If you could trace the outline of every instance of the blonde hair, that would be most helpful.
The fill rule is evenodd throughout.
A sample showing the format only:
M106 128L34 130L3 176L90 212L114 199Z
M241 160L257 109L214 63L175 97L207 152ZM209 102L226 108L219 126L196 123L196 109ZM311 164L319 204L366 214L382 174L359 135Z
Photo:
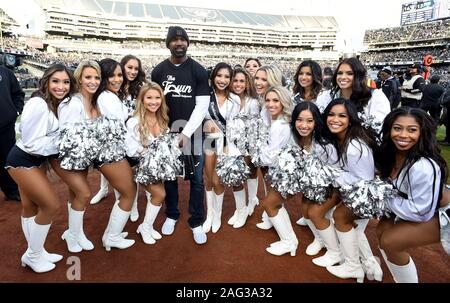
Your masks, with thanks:
M258 71L266 71L267 81L269 85L270 86L282 86L282 76L283 78L281 71L276 67L272 65L266 65L259 67L255 73L255 76Z
M99 65L96 61L90 60L84 60L82 61L81 61L75 70L73 74L76 80L78 88L79 91L80 87L80 85L82 73L84 69L89 67L95 69L101 81L101 69Z
M278 86L271 86L264 94L264 103L267 95L269 92L273 92L277 94L283 107L282 115L287 122L290 122L293 109L293 105L290 92L284 87L280 85L276 85Z
M169 111L163 91L161 87L157 83L153 82L150 82L143 84L136 99L136 110L133 116L138 118L139 121L137 127L140 135L141 143L147 142L147 137L151 134L150 129L146 117L147 110L144 105L144 97L149 90L157 90L161 97L161 104L156 113L157 122L159 125L162 133L164 133L169 129L168 125L169 121L168 112Z

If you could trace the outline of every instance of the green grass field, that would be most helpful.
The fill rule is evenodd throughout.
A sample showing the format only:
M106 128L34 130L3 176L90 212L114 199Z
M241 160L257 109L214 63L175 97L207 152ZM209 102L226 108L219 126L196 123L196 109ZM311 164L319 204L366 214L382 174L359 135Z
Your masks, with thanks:
M441 151L441 155L443 156L447 163L447 165L449 168L450 170L450 146L448 146L440 145ZM445 126L440 126L437 133L437 140L443 140L445 137ZM447 182L448 184L450 179L450 178L448 175Z

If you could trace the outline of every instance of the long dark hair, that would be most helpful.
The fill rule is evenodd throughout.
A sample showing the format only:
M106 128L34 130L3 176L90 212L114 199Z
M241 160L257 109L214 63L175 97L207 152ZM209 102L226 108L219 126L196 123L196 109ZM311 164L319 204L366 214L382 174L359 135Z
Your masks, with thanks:
M49 91L49 82L52 75L57 72L66 72L69 78L70 84L70 88L68 93L63 99L67 97L71 98L71 96L77 92L77 83L71 71L63 64L58 63L52 65L45 70L43 75L39 83L40 83L38 90L32 93L31 97L40 97L45 100L50 111L52 111L57 117L57 108L61 100L54 100L52 96Z
M297 70L294 76L294 82L293 91L294 95L298 93L304 99L305 90L304 89L299 82L298 78L302 67L310 67L312 75L313 82L312 83L312 93L313 99L317 99L317 97L322 90L322 70L320 66L316 61L310 60L306 60L301 62L297 69Z
M109 77L112 77L117 66L121 68L123 75L123 69L120 64L116 61L112 59L108 58L104 58L106 59L102 59L99 63L101 70L101 82L98 88L93 97L92 104L97 107L97 102L98 98L103 91L107 90L108 82ZM124 86L123 83L118 93L119 99L123 101L124 91Z
M296 121L301 112L305 110L309 110L312 114L315 125L312 137L316 142L323 146L324 146L329 142L328 138L324 136L326 126L325 125L322 119L319 108L313 102L307 101L303 101L296 105L292 113L290 124L291 129L295 140L299 145L301 141L301 137L296 128Z
M133 81L129 81L124 72L124 81L123 85L124 89L124 93L130 95L132 99L136 99L139 93L139 91L144 82L146 82L145 76L140 59L133 55L126 55L121 59L120 64L122 68L123 71L125 71L125 65L131 60L136 60L138 63L138 72L135 79ZM125 87L127 87L128 85L128 91L125 91ZM125 94L124 98L128 97ZM122 97L121 100L123 100Z
M391 130L394 123L399 117L409 116L414 118L419 125L420 129L420 134L418 142L407 152L403 167L409 170L414 163L423 157L431 159L435 161L441 169L443 178L445 180L448 173L446 161L444 159L441 155L439 146L436 140L436 126L433 120L426 112L421 109L406 107L402 107L395 109L385 117L382 129L382 143L380 147L380 155L384 155L379 159L380 167L380 173L383 178L388 178L390 175L395 165L395 157L397 149L391 138Z
M254 82L251 75L243 68L239 67L235 67L233 73L233 77L231 81L231 90L232 88L233 81L235 76L240 73L244 75L246 84L246 87L244 95L253 98L257 99L257 95L255 89Z
M352 94L351 94L350 98L355 104L358 112L361 112L368 102L372 96L372 93L370 89L367 85L367 70L360 61L356 58L346 58L339 63L333 75L332 80L332 87L331 94L333 98L340 89L337 83L337 76L341 65L345 64L349 65L353 72Z
M229 71L230 77L230 83L226 89L225 88L226 98L228 98L229 97L231 88L233 75L233 71L232 67L228 64L224 62L219 62L214 68L211 73L210 79L211 83L211 87L215 90L214 78L217 76L219 70L222 69L226 69Z
M356 107L352 101L341 98L337 98L339 99L332 100L325 109L323 115L323 121L325 125L327 125L327 118L332 108L336 105L343 105L346 109L349 120L349 123L343 143L339 144L337 137L331 133L326 126L326 132L328 138L330 138L330 142L334 145L337 151L338 155L338 161L342 160L343 163L347 163L347 158L346 153L350 142L355 139L361 143L365 143L372 151L374 155L377 153L378 149L373 133L368 131L362 126L362 122L358 115ZM362 149L359 151L361 152L360 156L362 156Z

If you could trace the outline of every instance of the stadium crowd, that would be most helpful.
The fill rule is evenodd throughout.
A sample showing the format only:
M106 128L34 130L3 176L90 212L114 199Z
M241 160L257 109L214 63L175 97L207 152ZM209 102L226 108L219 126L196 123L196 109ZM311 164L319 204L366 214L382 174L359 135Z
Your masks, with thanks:
M428 40L448 39L450 36L450 17L438 20L419 23L397 27L386 28L371 30L367 30L363 41L368 44L373 44L380 43L384 44L392 42L410 42Z

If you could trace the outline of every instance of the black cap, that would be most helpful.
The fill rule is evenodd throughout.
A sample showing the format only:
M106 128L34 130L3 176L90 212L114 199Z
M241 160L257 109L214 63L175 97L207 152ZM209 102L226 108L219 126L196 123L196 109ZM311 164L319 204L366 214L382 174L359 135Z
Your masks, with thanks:
M409 68L415 68L419 70L423 69L422 68L421 64L417 63L413 63Z
M184 38L187 42L189 47L189 44L190 42L186 30L179 26L170 26L168 30L167 36L166 39L166 45L167 49L169 47L169 43L178 36L180 36Z

